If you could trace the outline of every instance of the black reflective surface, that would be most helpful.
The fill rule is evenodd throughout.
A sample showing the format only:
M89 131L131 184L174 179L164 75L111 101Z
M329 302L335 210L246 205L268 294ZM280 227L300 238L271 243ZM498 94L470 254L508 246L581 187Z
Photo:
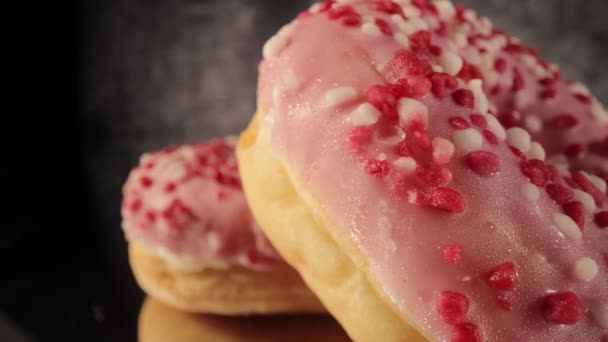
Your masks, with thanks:
M168 0L89 0L57 5L37 31L24 37L23 44L35 46L34 64L45 71L25 81L28 96L21 104L25 115L15 115L20 122L19 148L8 151L4 160L2 194L9 199L0 242L0 341L135 341L136 318L143 295L134 283L127 264L126 247L119 224L120 186L142 152L167 145L240 132L255 108L255 86L262 43L280 26L308 5L309 1L261 0L172 1ZM559 63L568 78L585 80L604 103L608 98L608 83L603 79L608 73L608 32L603 17L608 11L608 2L601 0L471 0L459 1L491 17L497 25L519 36L526 43L537 46L545 57ZM28 94L46 94L45 99Z

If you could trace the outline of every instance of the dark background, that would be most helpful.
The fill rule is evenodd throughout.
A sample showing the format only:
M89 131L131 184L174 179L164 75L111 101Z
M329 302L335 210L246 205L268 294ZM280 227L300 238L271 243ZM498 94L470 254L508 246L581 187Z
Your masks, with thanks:
M2 195L7 198L0 245L0 341L134 341L137 315L142 296L132 279L127 263L125 244L119 223L120 187L141 153L168 145L240 132L255 108L255 85L262 44L279 27L309 5L310 1L268 0L180 0L89 0L61 2L45 8L36 6L13 14L21 23L7 33L21 32L10 54L25 65L7 63L4 70L19 74L7 100L16 104L20 110L4 110L3 137L15 132L19 138L6 141L3 150ZM608 29L604 18L608 11L608 0L462 0L456 2L472 7L527 43L538 47L545 57L560 64L567 78L584 80L602 101L608 101ZM33 24L32 32L19 31L24 22ZM34 20L23 13L37 14Z

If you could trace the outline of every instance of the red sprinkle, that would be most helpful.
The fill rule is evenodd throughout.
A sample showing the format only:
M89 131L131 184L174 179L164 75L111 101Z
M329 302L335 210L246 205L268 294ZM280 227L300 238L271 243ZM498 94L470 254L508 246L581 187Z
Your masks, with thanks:
M467 82L473 79L482 79L483 81L483 75L477 67L471 64L465 62L462 68L457 75L457 77L461 79L465 82Z
M493 96L497 96L501 91L502 90L500 85L499 84L495 84L490 90L490 95Z
M474 96L472 92L470 90L466 89L457 89L452 95L453 100L458 104L467 108L473 108L474 106Z
M465 129L470 127L469 123L463 118L461 117L450 117L448 120L449 124L455 129L460 130Z
M394 121L398 120L398 115L397 111L396 106L397 101L394 95L385 87L381 85L374 85L367 90L366 95L367 101L375 107L388 119Z
M518 68L513 68L513 81L511 90L514 92L517 92L523 89L525 85L524 80L521 73Z
M144 215L146 220L151 223L155 221L156 217L156 214L154 212L147 210Z
M405 140L404 140L394 147L393 152L397 155L401 156L408 157L412 155L412 153L410 149Z
M150 187L153 183L152 179L148 177L144 176L142 178L141 176L140 182L142 187L146 188Z
M575 94L575 97L578 101L588 105L591 104L592 100L591 97L583 94Z
M498 73L502 74L506 70L507 64L506 60L503 58L497 58L494 63L494 68Z
M173 182L169 182L167 183L166 183L163 189L165 193L170 193L174 191L176 187L176 184Z
M539 94L539 97L542 99L552 99L556 97L557 93L555 89L544 89L546 90L542 90Z
M567 146L564 152L565 152L566 156L573 159L576 158L580 157L583 151L583 146L580 144L572 144Z
M496 301L497 305L501 308L506 311L511 311L512 309L512 303L510 298L509 297L508 293L502 293L498 295L497 294Z
M372 137L372 130L367 126L359 126L352 129L350 133L348 138L350 143L352 147L358 147L367 144L371 141Z
M456 325L452 333L451 342L482 342L481 334L479 330L477 325L473 323L463 323Z
M466 157L466 161L470 168L477 174L486 177L494 174L500 171L500 162L498 157L494 154L490 152L484 151L475 151L467 154Z
M381 177L387 174L389 170L389 166L387 161L385 160L377 160L371 159L365 162L365 171L371 175Z
M527 159L526 155L518 149L510 145L508 145L509 148L514 155L521 161L526 161Z
M456 324L462 321L465 317L469 309L469 302L468 298L464 295L458 292L450 291L444 291L439 295L437 306L439 314L443 321L449 324Z
M168 207L161 211L160 215L164 219L173 224L175 228L183 227L187 223L195 218L190 208L186 206L178 199L174 199Z
M486 129L486 130L483 131L483 134L488 141L491 145L496 145L498 144L498 140L496 136L491 131Z
M384 74L389 81L394 81L405 78L408 75L414 74L423 75L431 74L432 69L428 61L422 59L420 55L418 55L411 51L407 50L399 50L386 66L384 70Z
M471 114L470 117L471 122L476 126L483 129L487 128L487 122L485 118L481 115L477 114Z
M409 201L416 205L435 208L452 213L460 213L464 211L465 207L465 203L460 193L450 188L444 187L439 187L426 190L420 190L416 189L408 192Z
M125 201L123 206L129 211L132 213L138 212L142 205L142 201L140 199L136 199L128 203L126 202Z
M432 87L432 82L426 76L422 75L409 75L406 80L407 84L412 91L412 95L416 97L420 97L425 95L431 91Z
M430 76L430 80L432 84L432 92L437 98L441 99L448 95L448 93L455 90L458 86L458 82L456 78L446 73L439 73L435 72Z
M424 184L432 186L437 186L444 185L450 182L452 178L452 174L448 169L435 164L431 164L429 165L418 165L416 172L418 177Z
M419 129L413 132L413 138L416 145L418 146L422 149L427 150L431 149L432 145L432 139L430 135L427 131Z
M336 8L332 8L328 10L328 15L330 19L334 20L343 17L347 16L356 15L358 16L358 14L351 6L347 5L343 6L341 6Z
M572 176L572 180L577 184L579 188L588 193L593 197L598 207L602 206L604 200L604 196L602 192L596 188L586 176L579 172L575 172Z
M535 165L529 161L523 161L520 163L520 167L524 175L534 184L538 186L543 186L547 183L547 178L545 177L545 173L542 168Z
M546 186L546 190L550 197L556 202L560 205L562 205L572 200L574 196L574 194L572 190L562 185L553 183Z
M562 207L563 212L575 221L581 230L584 228L585 222L585 211L584 207L582 203L578 201L572 201L565 203Z
M380 31L386 35L391 36L393 32L390 26L385 20L378 18L376 18L375 21L376 26L380 29Z
M489 287L500 290L507 291L511 291L515 289L518 281L518 275L514 265L512 262L507 262L495 267L486 274L486 282Z
M439 57L441 55L442 51L441 47L440 47L436 45L432 45L429 47L430 53L434 56Z
M461 264L462 262L462 255L463 251L462 247L456 244L448 244L443 246L442 251L444 258L444 259L447 263L454 264Z
M608 227L608 211L604 211L597 213L594 217L594 221L598 226L598 227L602 229Z
M572 128L579 124L579 120L573 115L568 113L565 113L558 115L552 122L553 125L559 128L562 128L567 129Z
M577 295L572 292L568 291L567 292L550 294L545 297L543 303L543 316L547 321L560 324L574 324L583 319L586 313L586 310Z
M506 129L514 127L519 125L518 124L520 119L520 115L518 112L510 111L499 114L498 119L500 122Z
M430 46L431 34L428 30L420 30L410 35L409 37L411 44L412 50L415 51L419 50L423 52L429 51Z
M400 6L392 1L377 1L373 3L372 2L371 7L372 9L378 11L383 12L389 14L402 14L402 10Z

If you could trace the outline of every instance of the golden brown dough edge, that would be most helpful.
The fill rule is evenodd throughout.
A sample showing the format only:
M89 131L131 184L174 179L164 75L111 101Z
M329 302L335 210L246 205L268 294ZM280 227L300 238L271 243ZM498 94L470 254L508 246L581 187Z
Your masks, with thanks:
M172 307L189 312L201 312L228 315L293 313L321 313L326 311L314 294L309 290L296 271L284 264L278 265L270 271L264 272L252 271L242 267L236 266L225 269L206 269L190 272L171 269L163 260L145 251L145 247L129 243L129 259L132 271L138 284L147 294Z
M419 331L407 322L406 318L399 315L393 305L380 290L361 254L345 236L341 236L337 227L333 226L316 201L304 187L300 186L289 170L288 165L280 160L272 149L268 130L261 127L263 118L259 111L254 117L248 128L241 135L237 149L237 154L244 190L256 219L270 240L280 253L302 276L311 289L316 293L330 313L340 322L350 336L356 341L428 341Z
M325 341L330 342L338 342L349 341L347 335L335 320L328 315L253 316L243 317L231 317L206 314L194 314L182 312L172 308L148 296L141 308L138 325L138 341L143 342L198 342L202 341L225 342L254 342L258 341L271 342Z

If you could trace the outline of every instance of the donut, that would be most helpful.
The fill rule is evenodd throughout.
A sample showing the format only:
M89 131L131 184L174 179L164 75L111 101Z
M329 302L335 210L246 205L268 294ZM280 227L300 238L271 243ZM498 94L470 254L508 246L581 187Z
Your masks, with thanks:
M562 81L556 67L528 56L538 54L491 27L489 20L444 1L327 1L313 5L266 42L259 70L257 110L246 130L240 136L237 153L244 190L257 221L279 253L293 266L355 341L599 341L608 334L608 210L605 181L568 158L560 158L560 166L549 163L573 142L592 147L606 135L605 111L600 103L572 82ZM475 58L475 44L483 45L484 38L472 39L468 33L480 31L504 38L488 39L484 51L504 74L490 76L483 57ZM517 110L524 123L506 124L505 112ZM565 120L555 109L573 110ZM563 121L577 120L572 129L564 129Z
M180 310L230 315L245 314L267 314L287 312L322 312L323 308L296 272L284 262L264 236L252 216L242 191L234 152L235 136L203 142L171 147L157 152L143 154L138 166L131 171L123 187L122 226L129 245L129 260L134 275L141 288L151 296Z
M239 342L262 341L266 342L301 341L320 341L335 342L350 341L341 327L329 315L308 315L262 316L234 317L205 314L196 314L179 311L152 298L146 298L139 315L138 330L138 342L163 342L167 341L180 342L198 342L202 341L225 342Z

